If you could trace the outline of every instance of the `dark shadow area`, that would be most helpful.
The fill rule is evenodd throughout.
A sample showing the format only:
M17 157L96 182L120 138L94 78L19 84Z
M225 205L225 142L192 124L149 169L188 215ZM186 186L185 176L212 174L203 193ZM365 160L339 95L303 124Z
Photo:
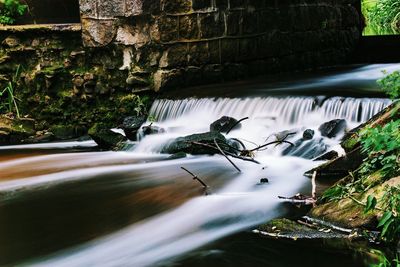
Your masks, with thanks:
M366 63L364 64L373 63L395 63L400 62L400 35L388 35L386 36L375 36L361 37L360 41L354 52L352 59L352 63Z
M74 23L80 23L79 0L23 0L27 4L29 8L27 13L22 17L18 19L16 24L51 24Z

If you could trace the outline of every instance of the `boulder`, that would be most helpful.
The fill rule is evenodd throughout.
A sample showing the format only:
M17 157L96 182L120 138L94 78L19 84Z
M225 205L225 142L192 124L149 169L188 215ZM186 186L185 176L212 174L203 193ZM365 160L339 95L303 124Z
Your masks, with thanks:
M72 125L56 125L49 128L50 132L54 134L55 138L55 139L62 140L66 140L70 139L77 138L86 134L87 133L87 129L85 127Z
M137 139L137 134L140 128L146 121L146 117L142 116L138 117L129 116L131 117L126 117L123 121L121 128L122 128L127 138L132 141L136 141Z
M311 129L308 129L304 131L303 134L303 139L305 140L309 140L313 139L314 135L315 135L315 131Z
M226 133L232 129L233 126L234 128L235 129L239 129L241 128L241 124L239 123L238 125L238 120L237 120L234 118L226 116L224 116L214 122L210 125L210 131L213 132Z
M100 147L104 149L111 149L116 147L122 142L126 141L127 139L126 137L120 134L113 131L108 127L102 123L98 123L93 126L93 127L89 129L89 135L98 145Z
M200 145L193 143L194 142L201 143L214 146L214 138L223 149L234 153L234 150L225 145L227 141L223 135L217 132L207 132L205 133L195 134L183 137L180 137L174 140L164 147L161 152L163 153L174 154L181 152L196 155L207 154L211 155L219 153L218 150L208 147Z
M318 130L321 132L321 135L326 137L331 138L335 137L340 133L345 131L347 124L345 120L343 119L334 119L336 120L332 120L321 125Z

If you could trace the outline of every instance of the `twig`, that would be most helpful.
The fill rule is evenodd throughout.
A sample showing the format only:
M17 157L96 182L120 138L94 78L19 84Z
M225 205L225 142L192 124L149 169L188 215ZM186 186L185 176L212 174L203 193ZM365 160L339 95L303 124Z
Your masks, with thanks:
M246 118L243 118L236 122L226 133L227 135L240 123L245 120L249 119L249 117L244 117Z
M280 141L274 141L263 145L248 151L253 152L261 149L274 144L288 143L289 144L292 146L294 146L294 144L288 141L282 140L278 140Z
M215 138L214 139L214 143L220 152L234 167L234 168L240 172L241 172L240 168L237 167L232 160L228 158L228 157L225 153L220 147L217 142Z
M204 188L208 188L209 186L205 183L196 175L191 172L185 168L183 167L180 168L190 174L193 178L193 180L197 180Z

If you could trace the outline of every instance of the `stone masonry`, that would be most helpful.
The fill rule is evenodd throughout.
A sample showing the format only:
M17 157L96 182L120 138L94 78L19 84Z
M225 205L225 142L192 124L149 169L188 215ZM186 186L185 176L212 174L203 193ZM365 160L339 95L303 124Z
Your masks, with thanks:
M116 44L122 50L123 64L120 68L129 70L127 82L140 83L144 86L150 86L156 90L232 80L270 73L306 69L343 63L352 51L359 38L359 16L352 0L130 0L80 0L83 42L86 47L102 47Z

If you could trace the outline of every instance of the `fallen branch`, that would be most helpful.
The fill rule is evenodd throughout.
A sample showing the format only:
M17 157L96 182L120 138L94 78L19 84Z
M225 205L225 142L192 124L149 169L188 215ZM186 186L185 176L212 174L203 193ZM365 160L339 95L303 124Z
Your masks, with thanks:
M228 157L225 153L220 147L217 142L215 138L214 141L214 143L220 152L234 167L234 168L240 172L242 171L236 166L232 160L228 158Z
M249 119L249 117L244 117L246 118L243 118L236 122L226 133L227 135L240 123L245 120Z
M258 164L260 164L261 163L251 158L235 155L235 154L225 151L225 155L226 154L234 158L240 159L246 161L252 162ZM188 143L190 143L196 145L204 146L205 147L212 148L217 151L219 152L218 148L217 148L214 146L208 144L202 143L200 142L192 141Z
M204 188L209 188L209 186L204 182L196 175L191 172L185 168L183 167L180 168L190 174L193 178L193 180L197 180Z

